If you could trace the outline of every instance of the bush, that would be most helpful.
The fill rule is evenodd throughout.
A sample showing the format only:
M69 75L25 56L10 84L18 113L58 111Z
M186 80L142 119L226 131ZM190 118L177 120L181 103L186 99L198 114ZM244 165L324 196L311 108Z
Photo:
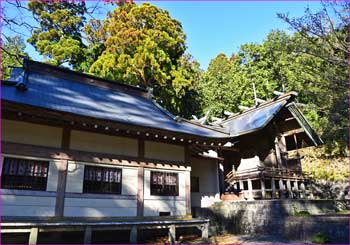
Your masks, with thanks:
M324 244L329 243L329 240L327 236L326 235L322 233L319 233L315 235L312 239L312 243L319 244Z

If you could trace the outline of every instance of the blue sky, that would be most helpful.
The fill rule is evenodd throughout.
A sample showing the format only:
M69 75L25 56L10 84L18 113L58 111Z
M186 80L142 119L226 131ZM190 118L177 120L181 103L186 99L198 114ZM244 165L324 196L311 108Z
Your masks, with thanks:
M269 32L274 29L279 29L291 32L283 21L277 18L277 12L290 13L291 16L297 17L303 15L305 9L308 5L312 10L316 10L320 8L320 2L294 1L279 1L220 1L216 2L212 1L200 2L195 1L189 2L156 1L154 4L169 11L172 17L181 21L187 37L188 52L192 54L200 63L202 68L206 69L211 59L220 53L224 53L228 55L238 51L240 45L253 42L262 42Z
M274 29L279 29L291 32L286 24L276 17L278 12L284 13L288 13L292 16L298 17L302 15L308 5L312 10L316 10L320 8L320 2L316 1L215 1L176 1L151 1L151 3L169 11L170 15L181 22L187 37L187 52L193 55L196 60L200 62L202 69L206 69L211 59L220 53L224 53L229 56L234 52L238 51L240 45L247 43L257 43L262 42L269 32ZM32 46L28 43L27 50L31 57L37 60L41 59ZM104 13L98 17L104 19ZM23 36L26 40L29 36L28 34ZM87 5L95 3L90 1Z

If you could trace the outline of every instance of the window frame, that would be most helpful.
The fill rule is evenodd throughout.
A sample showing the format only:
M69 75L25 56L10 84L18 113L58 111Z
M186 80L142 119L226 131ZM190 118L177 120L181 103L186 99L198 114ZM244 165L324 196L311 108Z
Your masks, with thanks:
M173 172L159 171L153 170L151 171L150 172L150 195L153 196L170 196L174 197L179 196L179 173L177 172ZM153 176L156 174L162 175L164 179L163 178L164 183L162 184L154 184L153 181ZM165 184L167 175L170 176L172 175L175 176L176 180L176 184L174 185ZM174 190L171 190L171 188L169 188L173 186L175 186ZM161 188L154 188L158 186L164 186Z
M101 166L89 165L85 165L84 167L83 186L82 193L85 194L93 194L112 195L122 195L122 173L123 168L111 167ZM119 172L119 177L120 181L119 182L115 182L116 186L117 187L113 187L110 185L114 182L110 182L102 181L106 177L102 174L101 179L101 180L87 180L86 178L87 172L90 167L90 171L95 170L95 171L99 169L103 171L101 172L106 174L106 171L114 171ZM109 183L109 190L111 190L111 188L116 188L116 192L103 190L103 188L106 188L107 184L105 186L101 183ZM96 186L99 182L100 186L100 190L93 190L89 189L89 188L95 184ZM88 185L91 184L91 186ZM90 183L87 182L92 182Z
M45 160L33 158L26 158L14 156L4 156L2 160L1 175L1 189L15 190L32 191L46 191L47 189L48 180L50 168L50 160ZM6 162L7 160L12 161L16 160L16 167L7 166L8 170L6 170L6 164L12 165ZM23 170L24 174L19 174L20 168L20 164L23 164L23 161L25 166ZM29 169L28 164L33 164L32 169ZM15 174L6 173L6 172L15 171ZM15 170L11 170L11 168L15 168ZM47 170L43 172L43 168ZM20 183L10 183L13 182L18 182ZM34 176L38 174L40 176ZM30 172L28 176L28 171ZM14 178L18 178L17 180ZM22 184L21 182L22 178Z

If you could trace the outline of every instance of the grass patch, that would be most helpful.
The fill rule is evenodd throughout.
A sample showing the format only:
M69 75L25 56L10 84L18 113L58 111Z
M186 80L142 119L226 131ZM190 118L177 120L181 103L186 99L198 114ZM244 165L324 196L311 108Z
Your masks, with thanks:
M319 233L315 235L312 239L312 243L319 244L324 244L329 243L329 240L327 236L326 235L322 233Z
M298 211L293 214L297 217L309 217L312 215L307 211Z
M339 210L335 213L340 214L350 214L350 210Z

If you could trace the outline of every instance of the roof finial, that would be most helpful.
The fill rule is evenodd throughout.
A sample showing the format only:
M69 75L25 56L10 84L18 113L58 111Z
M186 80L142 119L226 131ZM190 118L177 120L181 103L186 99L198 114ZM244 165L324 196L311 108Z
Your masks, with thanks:
M154 95L153 94L153 88L149 87L147 87L147 98L149 99L153 99Z

